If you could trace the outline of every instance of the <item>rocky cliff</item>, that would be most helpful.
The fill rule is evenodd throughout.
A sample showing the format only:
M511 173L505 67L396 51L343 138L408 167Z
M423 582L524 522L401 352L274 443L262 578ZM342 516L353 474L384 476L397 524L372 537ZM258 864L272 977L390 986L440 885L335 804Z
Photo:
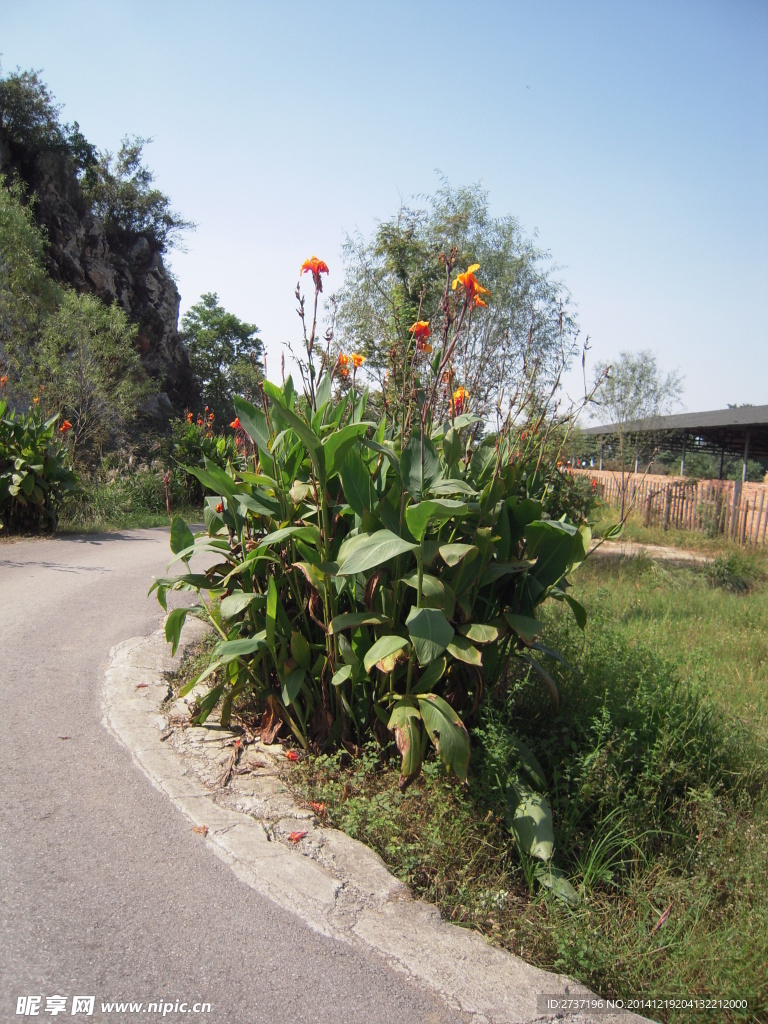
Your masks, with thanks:
M35 216L47 234L49 243L48 262L51 276L81 292L91 292L107 305L116 301L139 328L138 343L144 367L166 396L155 403L157 413L170 402L177 407L195 406L198 392L190 367L188 352L178 336L178 322L180 297L173 278L165 266L160 252L154 251L147 237L141 235L127 241L110 239L102 222L92 214L84 200L73 163L66 154L54 151L22 152L0 133L0 173L23 179L28 190L36 195Z

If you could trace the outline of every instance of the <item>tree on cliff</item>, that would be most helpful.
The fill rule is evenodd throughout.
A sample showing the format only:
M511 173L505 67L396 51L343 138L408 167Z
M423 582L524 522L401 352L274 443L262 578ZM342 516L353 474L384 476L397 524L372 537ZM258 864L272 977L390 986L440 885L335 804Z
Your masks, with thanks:
M233 415L233 396L238 395L252 401L261 376L262 344L256 325L244 322L220 306L217 293L207 293L182 316L180 336L189 349L191 367L200 384L203 403L209 406L220 421Z
M171 206L169 197L154 185L155 175L143 162L143 147L153 140L137 137L124 137L116 156L104 150L83 174L82 188L94 214L103 221L109 238L114 241L130 243L140 236L146 237L155 251L162 253L175 246L179 247L182 232L195 228L194 223L183 219Z

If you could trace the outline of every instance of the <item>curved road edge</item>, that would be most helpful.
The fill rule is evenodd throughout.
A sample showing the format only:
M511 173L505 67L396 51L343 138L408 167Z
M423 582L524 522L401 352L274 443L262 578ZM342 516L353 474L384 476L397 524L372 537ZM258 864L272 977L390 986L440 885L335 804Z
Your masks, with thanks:
M429 986L454 1008L472 1016L477 1024L513 1024L554 1019L571 1024L628 1024L647 1020L632 1013L543 1011L536 999L544 994L566 1001L597 999L587 988L564 977L538 969L489 944L479 934L442 921L437 908L413 899L373 851L335 829L318 829L322 836L322 865L310 856L276 841L257 818L220 805L187 767L182 757L162 740L168 724L159 707L169 691L165 673L177 666L182 651L171 659L162 628L148 637L133 637L112 648L104 685L104 725L125 746L148 779L199 829L208 826L205 840L241 881L299 917L316 932L354 946L363 943L416 981ZM296 818L308 829L307 814L273 786L262 795L267 818ZM205 631L202 623L190 622L185 629L187 646Z

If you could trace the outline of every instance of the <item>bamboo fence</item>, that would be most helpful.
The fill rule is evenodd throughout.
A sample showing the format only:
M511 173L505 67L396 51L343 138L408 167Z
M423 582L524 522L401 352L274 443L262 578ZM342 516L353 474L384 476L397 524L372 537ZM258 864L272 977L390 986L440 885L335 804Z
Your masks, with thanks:
M637 514L642 515L644 526L689 530L714 537L721 536L728 538L740 545L756 546L768 543L768 484L721 480L693 480L681 477L627 473L623 477L619 472L589 469L574 469L570 471L595 481L595 489L604 501L619 506L624 489L625 508L632 504Z

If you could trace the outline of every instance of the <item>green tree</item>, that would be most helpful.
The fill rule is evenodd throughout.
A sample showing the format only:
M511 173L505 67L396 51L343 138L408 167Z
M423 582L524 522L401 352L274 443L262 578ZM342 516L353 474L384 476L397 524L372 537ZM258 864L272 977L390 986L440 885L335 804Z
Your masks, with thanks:
M59 412L72 423L71 440L73 459L82 464L102 454L105 447L112 447L124 440L126 430L140 415L142 402L152 392L134 345L138 327L130 324L123 310L115 304L107 307L94 296L67 291L56 311L46 320L34 359L26 371L27 391L44 384L46 408Z
M55 307L60 298L61 290L49 277L44 266L45 238L35 221L31 205L24 205L22 187L17 183L8 184L5 178L0 174L0 366L3 374L9 373L13 381L17 380L35 345L44 319Z
M16 155L14 151L17 147L25 150L66 149L66 135L60 123L59 116L61 106L56 103L50 91L40 78L40 71L24 71L18 70L0 79L0 130L12 150L12 156Z
M442 316L441 304L446 282L446 257L455 261L451 277L476 263L481 265L477 275L489 292L487 309L472 319L453 358L455 380L470 392L473 410L489 416L497 409L503 416L511 405L517 405L534 376L540 390L549 391L576 351L578 329L566 289L555 279L549 255L526 237L515 217L492 217L487 192L478 185L455 189L445 182L420 210L403 206L394 218L380 223L372 239L348 237L344 249L347 270L344 286L336 297L336 343L347 351L354 350L366 356L368 369L381 379L390 371L394 353L401 349L409 326L419 319L436 323Z
M635 353L623 351L617 360L597 367L596 380L602 382L597 390L592 417L614 426L618 447L617 453L621 475L621 515L625 510L627 471L633 468L639 456L641 445L648 443L647 432L653 429L655 420L670 413L679 403L683 388L683 379L678 370L665 374L659 366L655 354L648 349Z
M180 333L189 350L191 367L201 386L201 397L220 421L233 415L233 397L237 395L252 401L261 376L262 346L257 327L253 324L244 322L220 306L217 293L207 293L182 316Z
M185 220L171 208L170 198L154 185L155 175L143 162L143 147L153 140L136 136L124 138L116 155L105 151L98 154L98 158L86 168L82 180L83 191L95 215L103 221L111 242L130 243L143 234L155 251L162 253L179 244L182 232L194 228L194 223Z

